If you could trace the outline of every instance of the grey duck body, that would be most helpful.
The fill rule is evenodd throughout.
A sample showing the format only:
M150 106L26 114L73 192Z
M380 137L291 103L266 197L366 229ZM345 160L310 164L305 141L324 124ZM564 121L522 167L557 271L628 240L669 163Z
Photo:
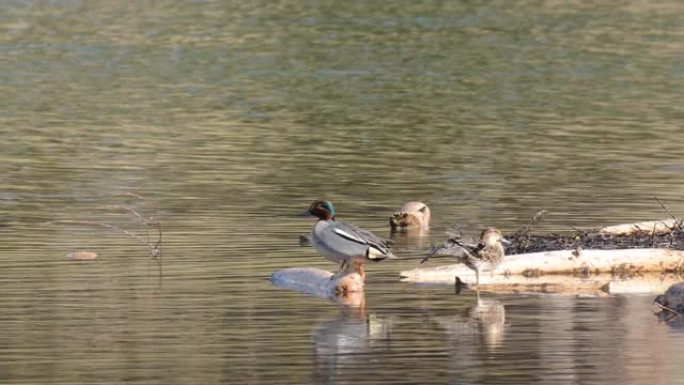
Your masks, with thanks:
M340 273L351 262L357 262L362 264L367 261L379 261L394 257L390 249L390 244L373 233L346 222L336 221L334 208L330 202L325 200L319 200L313 202L309 209L301 215L312 215L319 218L312 228L310 240L316 250L328 260L341 264Z

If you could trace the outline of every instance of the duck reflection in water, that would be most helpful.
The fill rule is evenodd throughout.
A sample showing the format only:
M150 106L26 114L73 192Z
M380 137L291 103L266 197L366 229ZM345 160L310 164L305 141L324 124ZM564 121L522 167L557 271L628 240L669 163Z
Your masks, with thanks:
M505 306L495 299L482 299L478 290L476 293L476 303L466 309L466 314L469 320L476 323L482 341L485 346L491 349L501 347L503 341L505 322Z
M335 383L343 375L347 378L358 374L343 369L355 368L359 369L368 367L368 353L377 352L378 348L385 348L389 350L388 342L391 334L392 324L390 318L367 314L363 297L363 293L350 293L349 296L354 298L344 302L359 304L354 306L346 305L340 306L340 312L339 316L331 320L324 321L316 326L312 333L315 351L315 374L317 383Z
M459 351L466 349L477 349L478 345L489 351L496 350L502 346L505 333L505 307L499 300L492 298L482 298L477 290L474 303L463 311L462 315L456 316L431 316L430 320L443 329L444 329L449 339L457 344ZM474 341L465 341L474 338Z

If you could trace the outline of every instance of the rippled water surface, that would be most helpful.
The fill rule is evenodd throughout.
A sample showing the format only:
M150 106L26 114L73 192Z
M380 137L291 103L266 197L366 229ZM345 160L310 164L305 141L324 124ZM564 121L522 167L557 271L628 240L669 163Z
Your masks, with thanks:
M537 210L550 210L537 231L556 231L668 216L652 197L658 196L673 213L684 214L684 7L680 2L480 1L317 2L149 1L0 1L0 182L0 383L274 384L327 383L524 383L665 384L684 383L684 335L681 327L656 321L650 306L653 295L615 295L597 298L558 295L482 294L479 308L472 292L456 295L451 287L423 287L397 282L398 271L413 268L431 240L441 240L453 222L469 234L491 224L510 232L525 226ZM431 206L434 219L429 239L397 239L398 260L369 266L363 307L349 307L272 286L267 277L283 267L336 268L309 248L298 247L297 236L309 231L313 220L294 216L318 196L333 200L340 217L389 237L386 218L406 200L422 200ZM162 265L148 258L158 239L155 217L162 225ZM68 253L90 249L99 255L92 261L73 261Z

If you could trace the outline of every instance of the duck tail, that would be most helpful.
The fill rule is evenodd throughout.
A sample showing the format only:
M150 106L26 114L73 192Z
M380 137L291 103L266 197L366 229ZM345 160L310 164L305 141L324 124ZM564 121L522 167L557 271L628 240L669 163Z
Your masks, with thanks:
M398 259L390 250L383 251L371 246L367 249L366 254L366 259L376 262L381 261L387 259Z

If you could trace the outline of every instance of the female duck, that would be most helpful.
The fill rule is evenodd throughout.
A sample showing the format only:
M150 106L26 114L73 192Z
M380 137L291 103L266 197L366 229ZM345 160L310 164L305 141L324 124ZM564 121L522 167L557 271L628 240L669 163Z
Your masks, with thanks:
M412 229L428 230L431 215L430 210L427 205L421 202L412 201L405 204L389 218L390 228L394 231L400 230L402 231Z
M370 232L348 223L336 221L336 214L332 204L325 200L318 200L313 202L308 210L304 211L301 215L312 215L319 218L311 231L311 240L317 251L329 260L341 264L339 274L343 273L348 267L351 262L362 263L369 260L375 262L395 257L391 252L389 243Z
M477 245L467 244L455 239L448 239L444 246L431 252L430 256L440 255L453 256L457 257L459 261L465 263L467 267L475 271L477 284L479 285L479 276L482 268L487 265L492 268L499 264L502 260L505 253L503 244L510 244L510 242L504 238L501 232L495 228L491 227L483 230L480 236L480 240Z

